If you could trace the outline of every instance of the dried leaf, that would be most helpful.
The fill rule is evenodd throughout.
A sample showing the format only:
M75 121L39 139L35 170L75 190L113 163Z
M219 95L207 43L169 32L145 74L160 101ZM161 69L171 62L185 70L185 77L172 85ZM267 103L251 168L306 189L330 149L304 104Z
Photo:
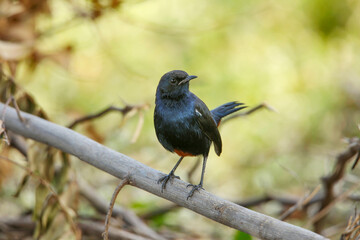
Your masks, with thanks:
M22 178L20 183L17 188L16 193L15 191L14 197L18 197L20 194L22 190L23 190L27 183L30 178L30 176L26 173L25 173Z
M35 114L38 108L38 107L33 97L25 92L24 91L16 100L16 101L18 105L21 110L26 112L28 113Z
M47 146L47 145L35 142L31 143L28 152L28 157L29 167L31 171L36 172L37 172L39 176L47 181L51 182L53 180L54 174L55 169L54 168L55 156L56 150Z
M144 123L144 115L142 111L140 111L139 114L139 118L137 126L133 136L131 140L131 143L135 143L137 140L143 127Z
M89 123L87 124L86 125L86 131L89 137L94 140L100 143L104 143L104 137L96 131L95 126L94 128L93 124Z
M16 75L17 65L18 65L17 61L6 61L7 64L10 71L11 76L14 78Z
M72 51L73 51L73 47L69 45L55 53L48 55L49 60L50 59L64 68L67 69L69 68L69 64Z
M7 134L5 130L5 126L3 120L0 120L0 136L7 145L11 145L10 144Z
M72 51L73 53L73 46L69 45L63 48L56 51L57 52L49 53L43 53L35 49L34 49L29 58L29 62L30 68L31 70L35 70L35 69L40 62L46 59L48 59L52 61L66 69L68 70Z
M0 74L2 74L0 80L0 101L5 102L8 100L11 95L14 95L17 89L17 88L16 84L7 77L2 73L0 71Z
M49 14L51 13L50 10L47 0L20 0L21 4L25 7L27 11L31 12L32 14L41 13L45 14Z
M111 3L111 8L114 8L115 9L120 6L123 1L121 0L112 0Z
M70 162L66 154L61 155L57 154L59 151L39 143L34 143L30 149L28 155L29 163L32 171L37 173L40 178L40 182L36 188L36 197L34 211L34 217L37 221L37 227L34 235L36 238L47 239L53 239L46 236L57 236L61 237L65 233L78 236L79 233L73 219L76 217L77 201L78 197L77 192L77 186L73 186L74 181L69 181ZM55 171L55 161L57 166Z
M5 41L0 40L0 58L1 58L6 61L11 61L20 60L28 56L31 51L31 45L23 43L17 43Z
M11 1L5 0L0 2L0 15L4 18L1 20L4 20L6 18L13 16L22 12L23 12L25 8L21 5L18 3L14 3L14 1ZM1 26L1 21L0 22L0 28Z
M7 161L1 161L0 159L0 188L3 182L7 180L5 179L12 177L12 174L13 164ZM8 156L9 152L9 148L4 148L3 150L2 148L1 156L6 157Z

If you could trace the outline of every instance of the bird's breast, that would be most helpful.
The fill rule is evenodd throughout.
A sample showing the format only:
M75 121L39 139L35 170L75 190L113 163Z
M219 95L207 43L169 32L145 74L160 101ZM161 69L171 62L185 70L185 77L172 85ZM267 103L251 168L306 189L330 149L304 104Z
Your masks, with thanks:
M159 140L162 145L171 152L178 151L186 152L195 155L202 154L208 150L210 146L210 142L209 140L199 127L197 123L194 108L194 104L191 102L180 102L174 103L161 104L157 104L155 108L154 120L156 133Z

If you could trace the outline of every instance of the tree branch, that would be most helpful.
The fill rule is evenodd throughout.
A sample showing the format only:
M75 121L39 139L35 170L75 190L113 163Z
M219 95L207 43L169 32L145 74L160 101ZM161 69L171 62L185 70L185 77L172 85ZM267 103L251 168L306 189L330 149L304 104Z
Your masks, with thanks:
M144 223L134 212L128 209L118 206L114 206L113 213L113 217L120 217L128 226L126 227L132 229L136 233L143 236L153 239L160 240L166 240L162 236L158 234ZM109 203L104 199L91 187L87 183L82 180L78 181L80 194L89 201L94 208L99 212L103 214L107 214Z
M360 148L360 139L356 138L352 138L354 139L349 139L350 143L348 148L344 151L337 155L335 165L333 171L321 179L322 181L324 196L323 200L321 202L318 212L320 212L324 209L330 204L337 198L335 191L335 186L343 177L345 173L347 163L349 163L352 157L356 155ZM315 230L316 232L320 232L323 226L323 216L314 222Z
M248 111L232 114L232 115L228 117L223 120L222 121L222 125L226 122L233 119L246 116L252 114L257 111L264 108L270 111L277 112L277 110L271 106L266 103L262 103L252 108L247 110Z
M31 236L35 230L35 223L31 216L32 215L27 215L16 218L0 217L0 239L4 239L3 235L7 236L5 239L32 239ZM89 220L85 219L81 219L78 225L82 232L84 236L88 236L92 237L91 240L95 237L101 238L101 235L104 229L103 223ZM129 232L124 229L119 229L110 227L109 236L113 239L139 240L152 240L152 238L144 237L140 235Z
M189 209L213 220L228 226L250 234L256 237L267 240L283 239L302 240L306 239L323 240L326 238L310 231L253 211L226 200L220 198L204 190L187 201L185 191L187 183L179 179L174 179L171 186L162 193L157 181L163 174L125 155L110 149L76 132L27 113L21 112L22 117L26 119L25 123L20 121L14 108L7 107L5 115L5 129L10 130L18 134L52 146L73 155L86 162L121 179L129 175L130 184ZM0 112L4 110L5 105L0 102Z
M139 110L148 108L148 104L136 105L127 105L127 104L122 108L117 107L113 106L110 106L102 110L97 113L92 114L85 116L82 117L69 124L68 128L74 129L73 128L80 123L98 118L110 112L115 111L119 112L124 116L125 116L131 111L135 109L135 110Z
M105 223L105 230L103 233L103 239L105 240L109 240L109 232L110 222L112 215L112 214L116 199L123 187L129 183L129 178L125 177L119 184L115 190L112 197L108 211L106 216Z

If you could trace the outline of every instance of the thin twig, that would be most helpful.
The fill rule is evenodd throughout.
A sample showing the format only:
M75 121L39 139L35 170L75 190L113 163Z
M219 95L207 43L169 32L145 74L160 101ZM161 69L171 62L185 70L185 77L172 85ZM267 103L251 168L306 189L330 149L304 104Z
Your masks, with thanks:
M360 181L359 183L355 184L349 189L340 195L333 199L333 201L329 202L326 206L316 213L316 215L311 218L307 225L308 227L311 223L312 224L319 222L319 220L325 218L323 217L329 213L329 212L336 204L337 203L345 199L355 190L359 188L360 184Z
M0 159L2 159L15 165L27 172L28 175L35 178L51 192L53 196L57 201L62 211L65 215L70 225L72 230L74 233L76 237L76 239L80 239L81 234L73 220L71 215L66 208L63 203L56 191L48 181L44 179L28 168L20 164L13 160L6 157L0 155Z
M155 240L166 240L162 236L157 233L144 223L134 212L129 209L118 206L114 206L112 214L113 217L121 218L122 221L126 224L126 228L130 228L134 232ZM78 178L77 179L78 181L80 194L100 213L107 214L109 205L107 201L103 198L90 186L84 181Z
M358 237L360 234L360 214L358 213L357 212L356 207L355 209L354 216L350 216L347 227L346 228L342 234L341 236L341 240L345 240L358 239Z
M263 196L250 198L248 199L239 201L235 201L235 203L239 205L244 207L249 208L270 202L270 201L275 202L285 207L296 205L299 201L303 201L303 199L301 199L290 197L283 197L275 196L268 194ZM161 207L156 209L152 209L152 210L141 215L142 218L147 219L151 219L158 216L163 215L167 213L178 209L180 206L175 204L171 204L171 205ZM303 203L303 207L305 208L310 206L321 201L322 201L322 197L321 197L317 195L314 197L310 198L305 202ZM360 197L359 199L354 199L349 197L349 200L356 201L360 201Z
M110 112L115 111L122 113L123 117L131 111L135 109L135 110L139 110L148 108L148 104L143 104L141 105L125 105L125 107L121 108L113 106L110 106L102 110L97 113L91 114L80 118L74 121L70 124L69 123L68 128L72 129L73 128L80 123L87 121L92 120L96 118L100 117Z
M262 103L244 112L239 113L235 114L233 114L229 117L222 120L222 124L228 121L239 117L243 117L251 114L263 108L264 108L271 111L276 112L277 112L277 110L271 106L266 103Z
M7 233L11 237L5 239L32 239L32 234L34 231L36 225L31 215L25 215L18 218L0 217L0 240L1 238L1 231ZM88 239L95 239L102 236L103 228L103 223L91 220L85 219L79 220L78 227L81 229L83 236L91 237ZM110 227L109 236L115 239L140 240L151 240L150 238L144 237L127 231L123 229L119 229ZM14 238L15 233L16 235L21 237Z
M15 148L16 149L26 158L27 158L28 150L28 146L26 141L22 136L15 134L11 131L7 131L8 138L9 140L10 146Z
M239 113L237 114L233 114L223 120L222 121L220 126L221 126L226 122L233 119L240 117L243 117L251 114L263 108L265 108L271 111L276 112L277 112L274 108L266 103L262 103L244 112ZM195 171L199 165L200 163L199 158L188 173L188 178L190 182L192 175Z
M353 170L356 166L360 158L360 148L359 148L356 159L355 160L353 164L351 169Z
M315 196L320 190L321 189L321 185L319 184L312 192L303 198L300 199L296 204L291 207L285 212L281 215L279 219L284 221L286 219L293 213L297 210L301 209L312 200Z
M125 185L126 185L130 182L130 178L129 177L125 177L119 184L115 190L112 197L107 215L106 214L105 225L105 230L103 234L103 238L104 240L108 240L109 239L108 234L109 236L108 232L113 209L115 202L116 199L119 193Z
M322 182L324 194L324 197L320 205L318 212L319 213L316 218L313 218L311 222L314 223L315 231L320 233L322 226L322 220L325 216L328 211L323 209L329 209L327 205L332 205L335 200L336 202L336 197L334 192L334 188L336 184L342 179L345 173L346 165L357 152L360 147L360 138L353 138L348 141L350 141L349 148L337 155L335 165L332 172L325 176L321 178Z
M7 100L5 104L6 107L3 110L1 116L2 121L4 121L4 117L6 112L7 105L8 107L10 103L12 103L15 109L19 119L22 120L20 121L24 123L27 121L21 116L20 111L20 110L16 102L15 98L11 95Z
M84 233L84 234L92 237L96 237L101 236L101 235L103 231L103 224L92 221L79 221L79 226ZM137 240L152 240L149 238L145 237L126 231L123 229L119 229L110 227L109 236L115 239Z
M6 109L9 105L11 102L15 108L19 119L24 123L26 122L25 119L21 116L19 107L18 106L16 102L14 97L11 95L7 100L5 104L5 106L1 114L0 127L0 136L3 135L3 139L9 146L11 143L11 139L9 139L9 137L6 131L5 123L4 122L5 112L6 114Z
M360 158L360 147L359 147L357 156L354 162L354 164L353 164L351 169L353 170L357 164ZM358 128L360 131L360 124L358 124Z
M7 145L10 145L10 141L7 133L5 128L5 124L4 124L3 120L0 120L0 136Z

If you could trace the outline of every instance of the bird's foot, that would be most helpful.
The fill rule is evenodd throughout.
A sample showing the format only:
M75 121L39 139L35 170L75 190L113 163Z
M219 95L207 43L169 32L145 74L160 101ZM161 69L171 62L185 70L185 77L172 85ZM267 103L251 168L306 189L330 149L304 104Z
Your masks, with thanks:
M157 181L158 184L162 183L161 188L161 192L163 192L163 191L166 187L167 182L171 179L174 178L180 179L180 177L173 174L174 173L169 173L169 174L162 177Z
M200 189L201 189L205 190L204 189L202 186L202 184L195 185L191 184L188 184L187 187L188 187L192 186L192 190L190 192L187 197L187 200L192 197L195 191L200 191Z

